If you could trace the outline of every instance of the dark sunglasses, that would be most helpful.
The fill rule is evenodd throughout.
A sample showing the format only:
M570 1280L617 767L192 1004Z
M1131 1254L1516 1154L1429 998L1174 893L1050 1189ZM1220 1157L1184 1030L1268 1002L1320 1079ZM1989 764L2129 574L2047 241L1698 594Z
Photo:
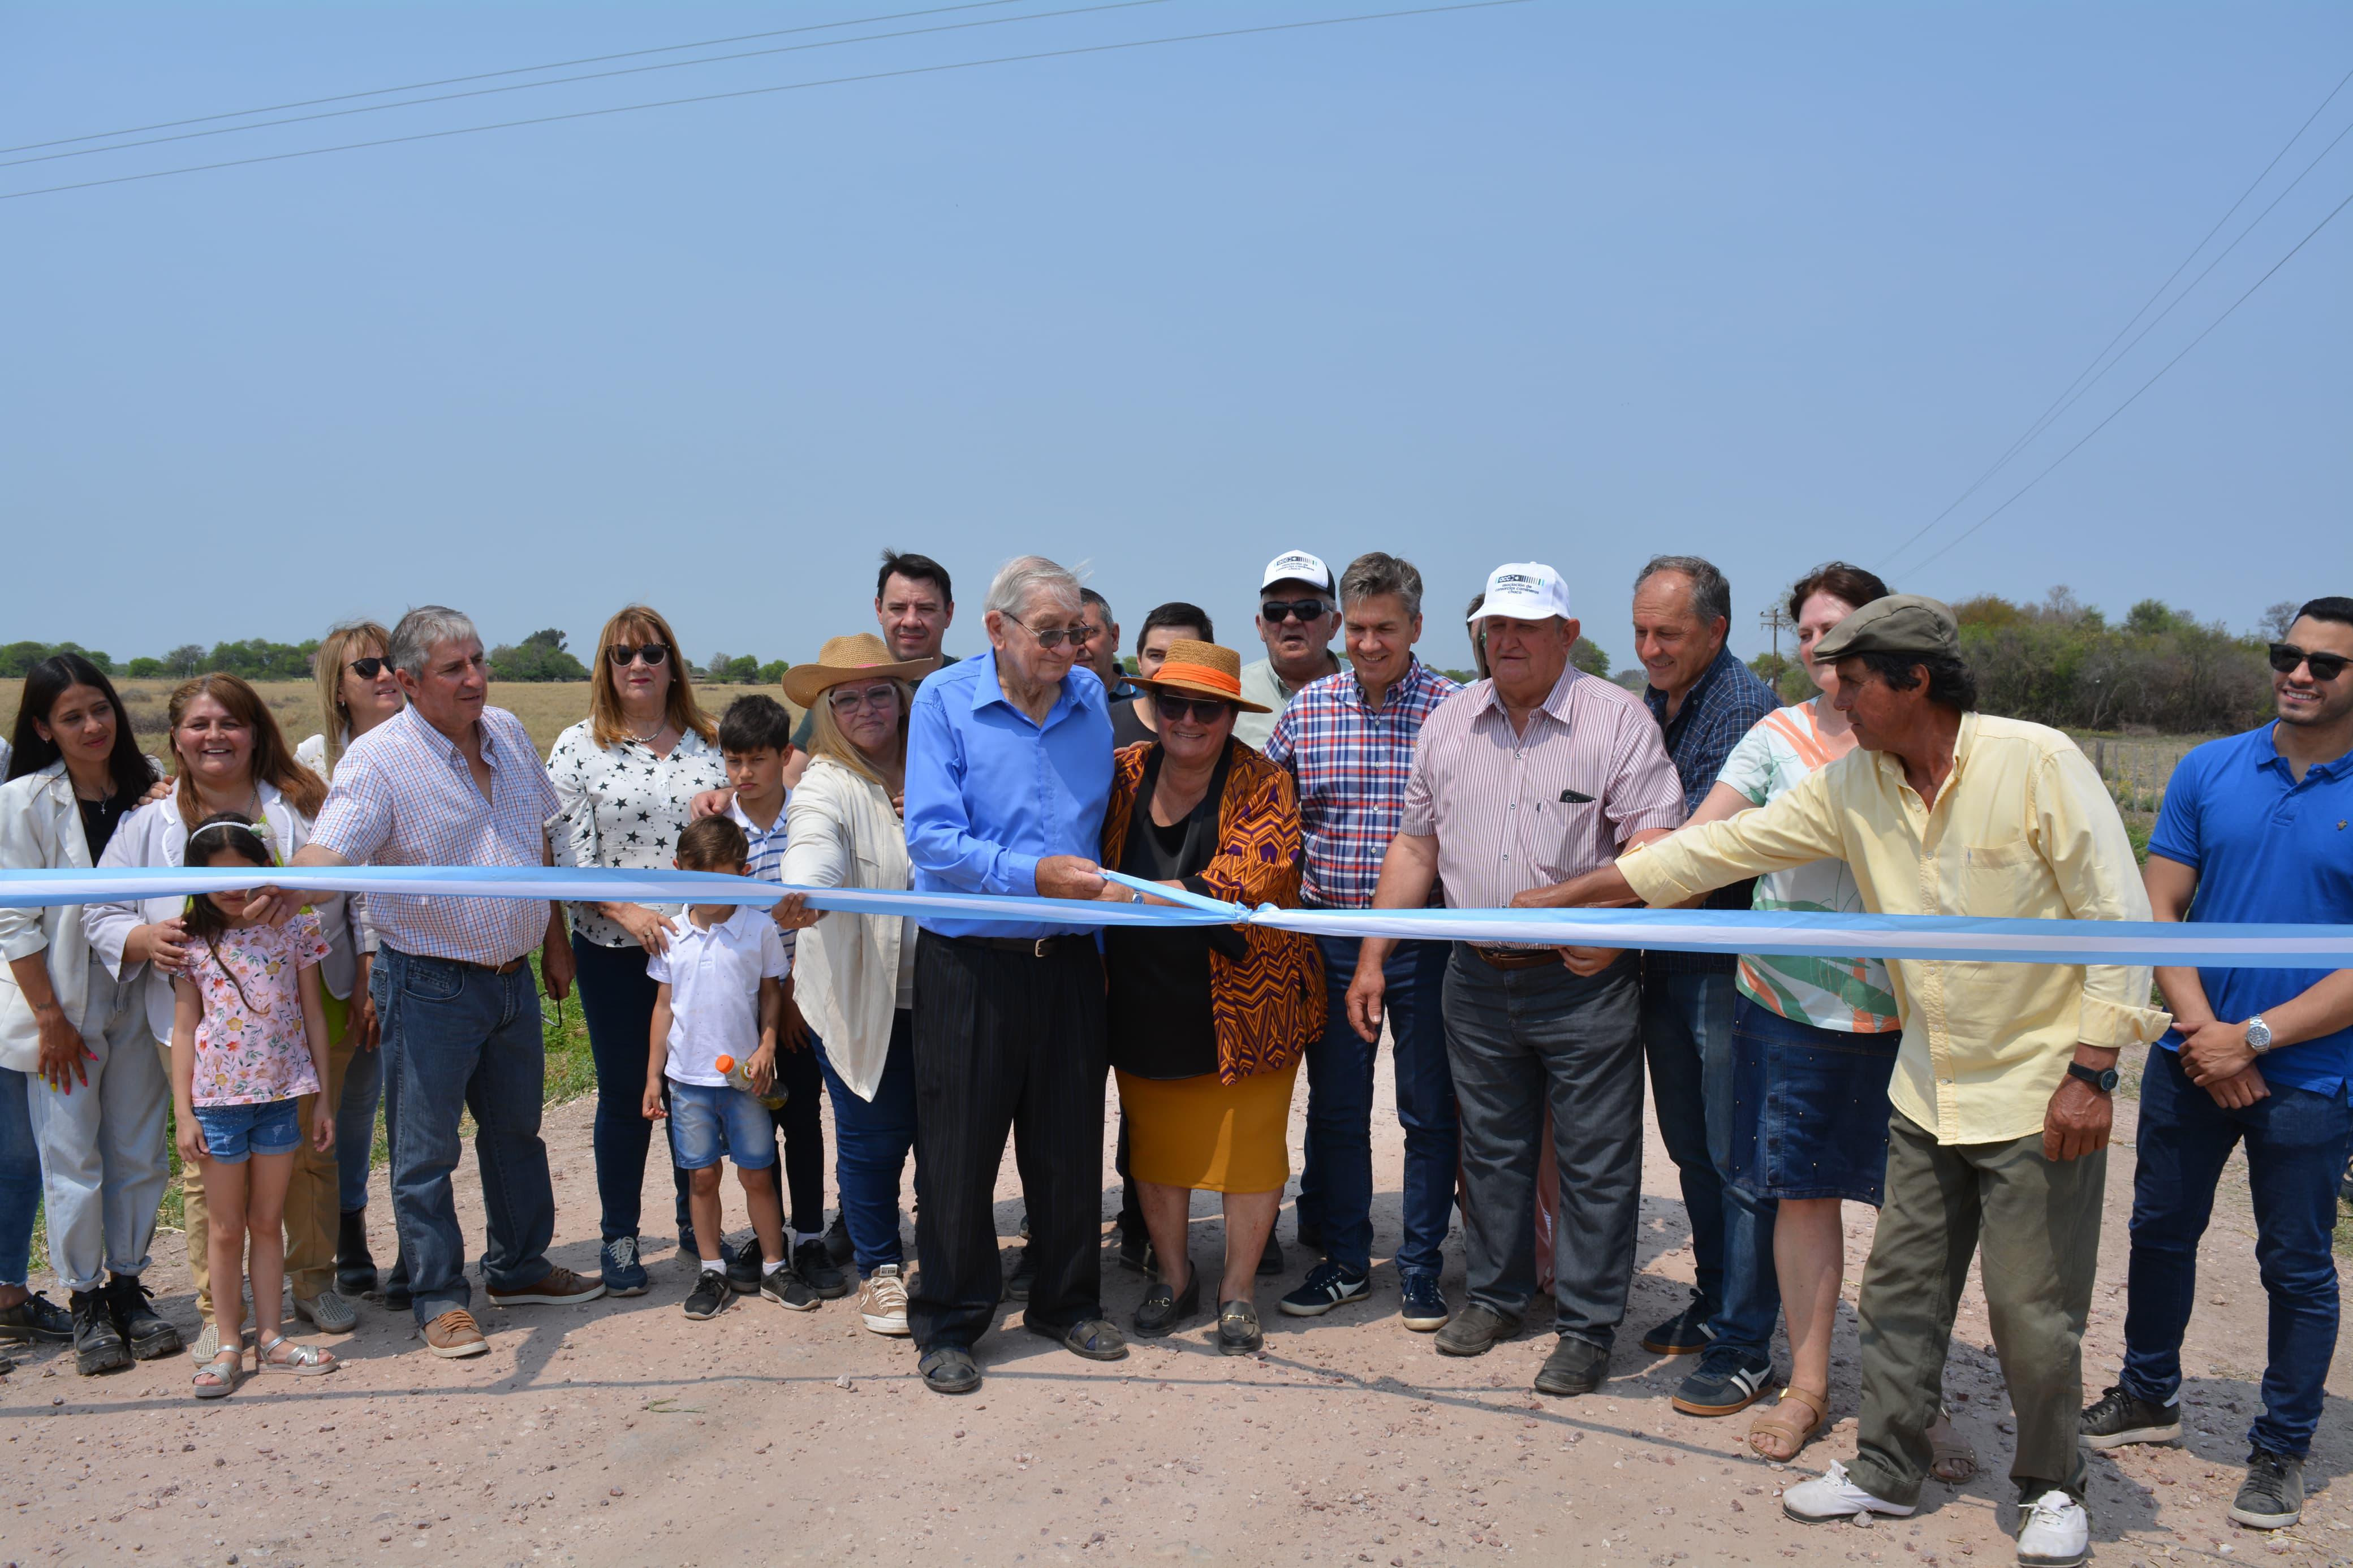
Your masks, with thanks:
M350 660L347 667L365 679L375 679L386 665L386 659L381 657L369 657Z
M1181 721L1190 721L1207 724L1212 723L1232 710L1232 705L1224 700L1207 698L1187 698L1162 692L1155 694L1155 709L1159 718Z
M617 668L625 668L634 661L640 659L649 668L658 668L666 662L669 653L667 647L657 642L640 646L614 645L607 648L608 660Z
M1287 618L1294 618L1303 623L1313 622L1329 614L1329 603L1318 598L1308 598L1295 601L1262 601L1260 613L1262 618L1271 624L1278 624Z
M1056 628L1041 630L1029 627L1009 613L1005 613L1005 618L1030 634L1041 649L1051 650L1067 639L1075 647L1082 647L1096 636L1095 628L1083 624L1067 628Z
M2301 665L2308 666L2313 680L2323 683L2334 682L2353 662L2353 657L2322 652L2308 652L2292 644L2274 643L2269 645L2268 660L2271 669L2282 674L2291 674Z

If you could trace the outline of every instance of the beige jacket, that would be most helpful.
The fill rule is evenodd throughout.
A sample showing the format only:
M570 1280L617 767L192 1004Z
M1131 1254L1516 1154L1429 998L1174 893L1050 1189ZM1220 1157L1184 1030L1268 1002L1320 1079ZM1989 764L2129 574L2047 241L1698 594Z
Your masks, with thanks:
M912 918L828 911L797 939L795 1000L822 1040L834 1070L860 1098L871 1100L886 1064L894 1016L913 968L917 926ZM786 802L787 844L781 869L784 882L799 886L907 889L913 881L903 822L881 785L823 756L815 758Z

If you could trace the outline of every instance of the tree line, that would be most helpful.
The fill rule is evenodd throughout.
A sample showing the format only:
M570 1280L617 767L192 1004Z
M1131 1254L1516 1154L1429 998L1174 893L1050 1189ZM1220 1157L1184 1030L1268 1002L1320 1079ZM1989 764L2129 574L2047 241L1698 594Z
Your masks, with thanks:
M69 641L54 643L22 640L0 646L0 679L20 679L43 659L63 653L80 654L106 674L133 679L182 679L206 673L224 671L255 682L310 679L320 640L314 638L290 644L256 638L212 645L186 644L158 657L140 657L118 663L110 654ZM586 681L588 668L566 647L566 635L558 628L546 628L532 633L518 643L498 645L487 655L494 680L526 682ZM787 667L786 660L761 660L754 656L732 656L722 652L694 671L701 679L727 684L775 684Z

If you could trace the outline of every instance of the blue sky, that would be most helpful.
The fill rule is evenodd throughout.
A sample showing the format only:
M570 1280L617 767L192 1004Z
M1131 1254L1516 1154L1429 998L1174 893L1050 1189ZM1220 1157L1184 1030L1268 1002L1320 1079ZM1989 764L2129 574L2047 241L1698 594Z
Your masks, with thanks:
M0 368L0 496L12 591L0 638L75 639L126 657L192 640L314 635L332 619L440 599L470 608L494 641L553 623L584 642L627 599L661 605L691 650L806 658L825 637L868 626L873 554L885 542L947 561L965 607L949 647L971 651L989 571L1023 550L1087 563L1130 627L1161 598L1197 599L1245 647L1260 565L1282 549L1404 553L1428 575L1436 663L1467 658L1456 611L1499 561L1540 558L1564 571L1591 634L1624 665L1630 578L1652 551L1703 552L1732 575L1739 649L1773 590L1823 557L1880 563L2006 447L2202 235L2353 62L2353 8L2311 5L1593 5L1535 4L815 89L0 202L10 316ZM2025 499L1924 570L1904 572L2039 470L2210 321L2353 187L2349 138L2084 404L1890 573L1902 589L2034 597L2059 582L2113 611L2152 594L2244 627L2275 599L2351 590L2353 213L2323 233L2158 385ZM824 5L16 6L0 13L0 144L18 143L514 66L917 7L839 0ZM1 169L0 191L410 132L871 70L1383 8L1167 3L724 64ZM2353 116L2349 88L2244 211L2242 223ZM936 21L1064 8L1038 0Z

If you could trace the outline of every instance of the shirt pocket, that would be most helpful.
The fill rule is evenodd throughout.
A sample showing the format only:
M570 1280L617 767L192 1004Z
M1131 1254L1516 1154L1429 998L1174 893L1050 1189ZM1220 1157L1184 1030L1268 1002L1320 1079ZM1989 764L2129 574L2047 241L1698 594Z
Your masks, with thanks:
M1946 908L1952 913L1978 918L2030 918L2043 911L2051 881L2050 872L2031 845L2021 839L1996 845L1965 847L1952 862L1945 894Z
M1605 856L1610 826L1604 813L1600 783L1556 777L1531 786L1512 815L1527 814L1527 820L1519 826L1541 872L1552 882L1563 881L1593 868Z

